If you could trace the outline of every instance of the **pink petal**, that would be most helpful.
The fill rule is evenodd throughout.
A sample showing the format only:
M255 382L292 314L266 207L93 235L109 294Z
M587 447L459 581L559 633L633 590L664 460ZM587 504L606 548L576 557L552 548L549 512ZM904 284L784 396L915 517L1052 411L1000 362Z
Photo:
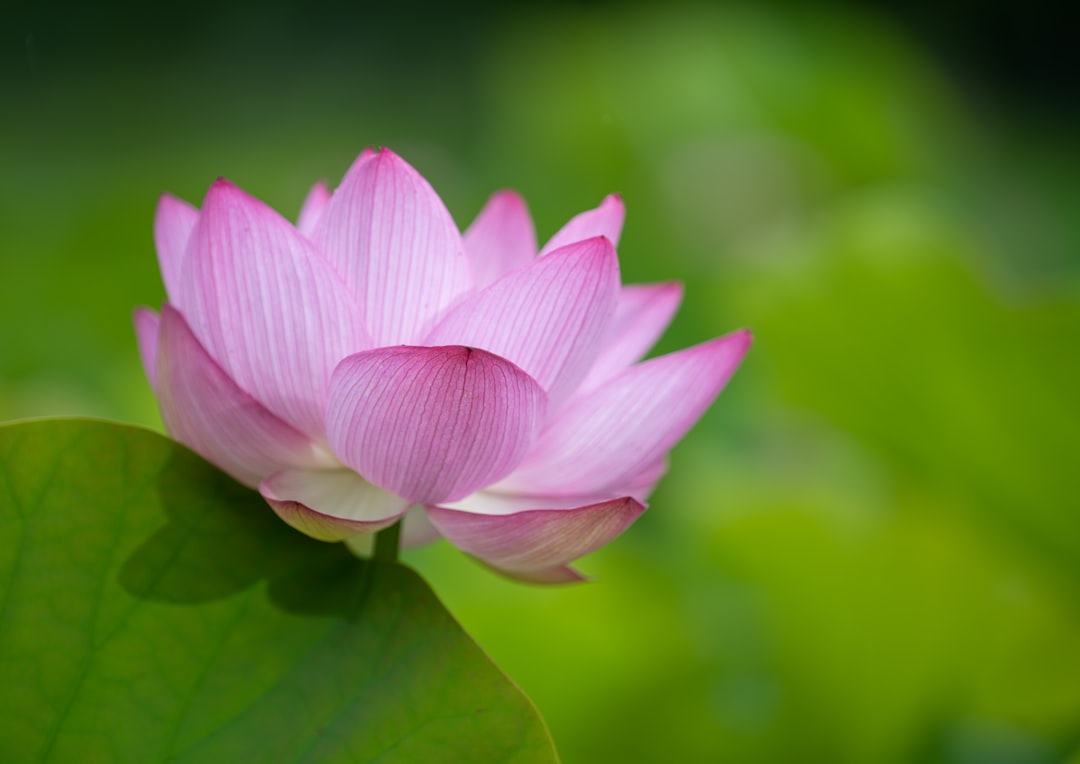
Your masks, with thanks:
M597 208L579 214L566 223L541 249L540 256L544 256L564 246L598 236L604 236L617 247L625 217L625 207L620 197L614 194L606 197Z
M558 500L548 502L545 498L532 499L532 509L519 510L520 499L508 500L500 507L500 497L484 496L478 500L471 497L455 507L428 507L428 513L432 523L451 543L511 577L539 583L558 583L580 580L581 576L565 565L604 545L623 532L646 508L628 496L565 509Z
M358 159L339 186L313 232L313 240L334 266L363 308L365 324L378 346L416 342L427 332L441 313L455 298L470 288L471 277L460 233L445 207L426 180L395 154L385 149L380 153Z
M461 344L485 349L512 361L534 378L547 390L553 406L568 396L583 378L599 350L599 345L613 314L618 292L618 263L614 248L606 239L596 238L571 245L501 279L453 308L426 340L425 344L438 345Z
M624 287L620 293L614 316L603 344L604 349L590 370L579 391L593 389L639 360L649 351L669 324L678 308L682 298L681 284L670 282L653 285L637 285Z
M497 486L494 490L545 495L600 494L623 491L666 454L698 420L732 376L751 343L750 333L744 330L678 352L652 359L629 369L595 390L574 398L549 426L516 472Z
M158 314L148 308L137 308L133 315L133 320L140 357L145 373L152 389L156 389L156 372L159 320Z
M464 245L471 264L475 286L482 288L490 284L502 276L527 265L535 258L537 246L534 224L523 199L516 192L502 191L493 195L464 234Z
M400 539L400 545L402 549L411 549L431 543L442 537L428 519L425 508L419 505L412 505L401 518L402 525ZM362 534L348 537L345 542L349 549L362 558L370 558L374 551L374 535L368 534Z
M423 347L395 346L359 353L342 361L332 376L327 421L328 440L340 459L375 484L421 504L458 499L510 473L531 445L546 412L546 395L528 375L508 361L485 351L464 347Z
M198 210L191 205L168 194L164 194L160 199L156 211L154 223L154 238L161 274L169 300L175 304L179 305L182 268L190 236L199 216Z
M312 188L303 203L298 217L297 228L303 235L310 237L318 221L322 215L331 197L330 191L325 181L318 181Z
M667 472L669 468L669 460L666 455L652 464L644 468L626 484L625 493L642 502L647 501L658 483Z
M268 475L286 466L315 467L333 458L314 445L310 439L277 417L237 386L201 346L178 311L167 304L162 308L156 370L158 399L165 426L171 435L246 485L255 486Z
M370 534L392 525L409 507L408 501L378 488L350 470L340 469L319 471L307 470L284 470L269 477L259 486L260 492L277 514L288 524L309 536L322 541L338 541L361 533Z
M323 436L325 402L329 375L340 358L370 346L359 308L329 263L322 259L309 241L272 210L222 179L210 188L189 246L182 290L184 315L198 340L236 383L280 418L316 439Z

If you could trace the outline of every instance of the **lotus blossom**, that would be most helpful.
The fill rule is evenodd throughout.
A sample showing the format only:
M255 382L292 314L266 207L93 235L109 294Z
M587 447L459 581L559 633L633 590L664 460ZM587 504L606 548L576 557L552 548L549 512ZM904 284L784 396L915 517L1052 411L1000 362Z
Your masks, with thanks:
M702 415L737 368L751 341L743 330L667 355L640 362L670 321L683 297L678 283L621 286L616 249L625 211L617 195L572 219L539 250L530 215L517 193L496 192L463 235L433 189L411 166L389 150L366 150L333 193L318 183L307 197L296 225L222 178L211 186L199 210L167 194L160 200L153 229L167 300L159 313L140 307L134 317L141 357L169 434L261 494L282 520L317 540L361 540L403 518L402 544L407 547L443 538L509 577L558 584L583 578L569 563L615 538L644 511L646 498L666 468L666 454Z

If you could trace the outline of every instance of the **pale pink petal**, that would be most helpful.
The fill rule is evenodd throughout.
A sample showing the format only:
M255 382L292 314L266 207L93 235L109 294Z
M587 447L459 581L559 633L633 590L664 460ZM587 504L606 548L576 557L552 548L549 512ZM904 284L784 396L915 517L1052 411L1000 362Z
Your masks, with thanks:
M157 393L163 420L170 434L246 485L255 486L268 475L286 466L314 467L333 459L329 454L315 446L310 439L277 417L237 386L206 352L189 329L180 313L167 304L162 309L156 360Z
M427 515L425 508L420 505L412 505L401 518L400 548L405 549L411 549L431 543L442 537L431 523ZM369 558L374 554L375 538L373 534L362 533L345 539L345 543L351 551L363 558Z
M624 287L620 293L614 316L603 344L603 349L578 391L593 389L639 360L649 351L669 324L678 308L682 298L682 286L677 283L671 282L652 285L636 285Z
M174 304L179 305L181 276L186 251L191 233L199 216L198 210L191 205L168 194L164 194L160 199L156 211L154 223L154 239L162 278L169 300Z
M599 236L607 238L616 247L618 243L625 218L625 208L621 198L614 194L606 197L597 208L579 214L566 223L541 249L540 256L544 256L560 248L572 243Z
M196 338L237 384L279 417L314 438L322 438L328 379L339 359L370 346L359 308L333 269L316 251L311 243L277 213L222 179L211 187L191 239L182 286L183 312Z
M614 248L605 238L595 238L571 245L501 279L453 308L428 337L424 344L439 345L460 344L484 349L508 359L522 368L547 390L553 406L569 395L582 379L599 351L599 346L613 314L618 292L618 263Z
M297 228L300 233L310 237L318 221L322 215L331 197L328 185L323 181L318 181L312 188L303 203L298 217Z
M156 364L158 340L158 332L160 320L158 314L148 308L137 308L133 315L133 321L140 358L146 375L152 389L156 389Z
M344 178L316 226L312 239L340 274L362 307L365 324L377 346L417 342L452 301L470 288L471 277L460 233L447 210L428 182L399 157L385 148L379 154L359 158Z
M371 350L348 357L337 368L332 376L327 418L328 439L339 459L376 484L420 504L457 500L508 474L518 463L535 438L546 411L546 394L532 378L508 361L485 351L466 347L421 347L397 346Z
M431 522L424 507L416 505L409 509L402 521L401 544L402 549L409 549L429 544L439 539L441 535Z
M486 497L474 503L471 497L453 507L428 507L428 513L432 523L451 543L514 578L541 583L557 583L581 580L580 574L565 566L570 562L602 546L623 532L646 508L629 496L571 508L549 508L543 497L532 500L533 509L518 511L516 501L495 512L491 512L499 498Z
M374 533L393 524L407 509L410 502L374 486L349 469L332 470L286 470L273 474L259 485L260 492L273 509L285 522L309 536L324 541L338 541L362 533Z
M669 460L666 455L652 464L644 468L627 483L624 489L625 493L642 502L646 502L660 480L667 472L669 468Z
M718 339L636 365L596 389L571 400L548 427L519 468L493 490L548 495L602 494L622 490L667 453L702 415L737 368L751 342L749 331L739 331Z
M530 264L536 255L537 245L534 224L523 199L514 191L500 191L492 196L477 217L464 234L464 244L472 269L475 287L485 287L504 275Z

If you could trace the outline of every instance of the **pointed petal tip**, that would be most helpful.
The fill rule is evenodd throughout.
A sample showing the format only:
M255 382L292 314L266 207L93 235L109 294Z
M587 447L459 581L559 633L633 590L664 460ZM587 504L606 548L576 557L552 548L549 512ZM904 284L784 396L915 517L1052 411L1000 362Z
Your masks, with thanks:
M500 189L491 194L490 200L498 200L505 203L524 206L526 203L522 194L513 189Z
M568 243L546 253L544 257L550 257L559 254L566 254L571 251L575 252L580 257L588 257L602 259L612 259L618 265L618 258L615 244L607 235L597 235L591 237Z
M738 351L740 355L745 355L754 342L754 336L752 330L748 328L742 328L718 338L712 342L719 344L729 344Z
M236 185L224 177L220 176L212 182L204 197L202 206L204 210L224 199L239 197L247 198L249 196L245 192Z
M188 208L195 211L195 208L191 204L175 195L168 192L164 192L159 197L156 207L156 215L167 214L172 209L179 207Z
M565 224L541 249L540 257L555 251L568 243L585 239L591 236L601 235L605 236L617 246L625 219L625 207L619 194L609 194L597 207L578 214Z
M137 306L132 312L133 321L142 321L149 317L157 318L158 312L147 306ZM168 303L163 303L162 310L168 307Z

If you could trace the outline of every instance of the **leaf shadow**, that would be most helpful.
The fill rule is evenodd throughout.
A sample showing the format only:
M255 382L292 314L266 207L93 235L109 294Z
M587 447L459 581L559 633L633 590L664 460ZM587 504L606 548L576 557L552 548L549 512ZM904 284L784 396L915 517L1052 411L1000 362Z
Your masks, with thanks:
M283 523L256 492L242 485L185 448L177 445L154 481L157 498L168 522L139 544L122 565L117 579L123 588L140 599L177 604L196 605L234 596L265 580L271 601L284 610L301 615L343 616L357 607L357 599L365 596L373 564L356 559L343 544L330 544L309 538Z

